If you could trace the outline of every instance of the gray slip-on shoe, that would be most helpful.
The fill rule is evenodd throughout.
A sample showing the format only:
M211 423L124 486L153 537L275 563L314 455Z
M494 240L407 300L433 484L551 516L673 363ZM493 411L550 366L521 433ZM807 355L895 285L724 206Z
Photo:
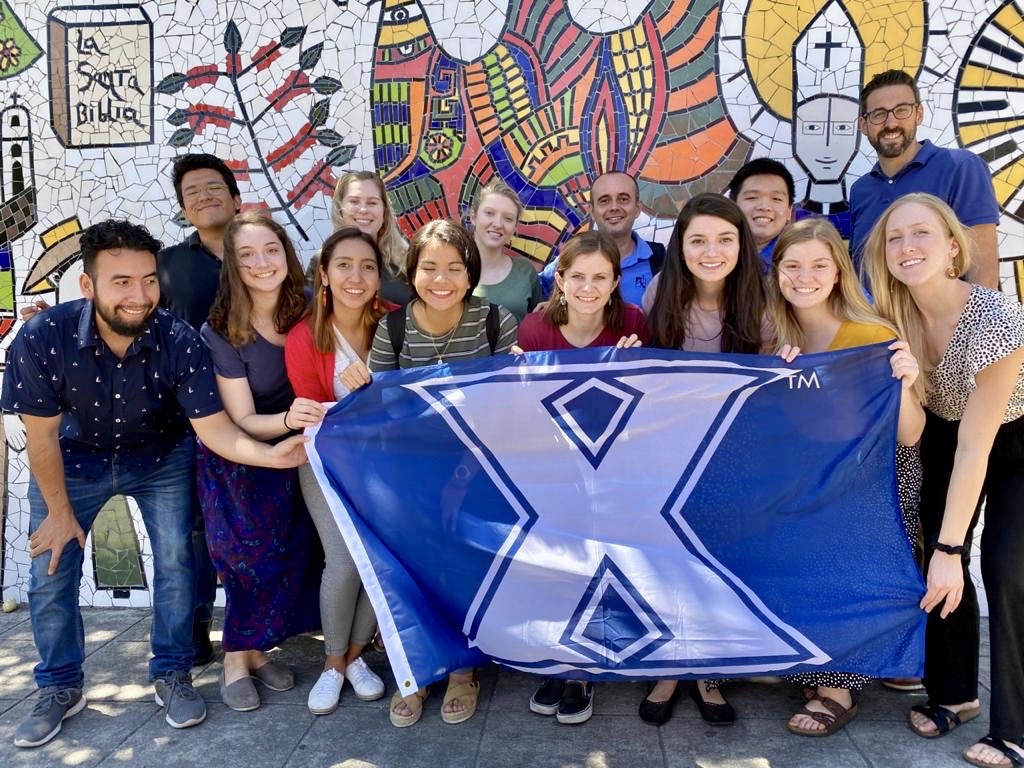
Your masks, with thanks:
M254 678L271 690L280 692L289 690L295 686L294 673L286 666L273 661L268 662L254 670L252 674Z
M224 673L222 671L219 682L222 699L226 706L235 711L244 712L252 711L260 707L261 702L252 677L246 676L229 684L225 683Z

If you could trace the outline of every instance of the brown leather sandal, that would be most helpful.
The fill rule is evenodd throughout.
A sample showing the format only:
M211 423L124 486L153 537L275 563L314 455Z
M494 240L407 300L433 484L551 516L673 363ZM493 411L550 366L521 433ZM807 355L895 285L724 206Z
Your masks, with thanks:
M794 714L805 715L826 727L822 729L808 729L796 727L787 721L787 728L793 733L800 735L814 737L822 737L831 735L840 730L856 716L858 708L855 702L848 709L831 698L815 695L807 702L818 701L829 712L820 712L809 709L806 705Z

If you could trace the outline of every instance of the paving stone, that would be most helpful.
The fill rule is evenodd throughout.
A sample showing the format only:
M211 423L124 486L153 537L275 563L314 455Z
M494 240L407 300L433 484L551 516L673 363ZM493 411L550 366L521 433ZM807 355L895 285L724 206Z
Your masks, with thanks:
M528 711L489 713L480 751L479 766L530 766L534 768L596 768L618 766L637 768L664 765L664 756L658 730L641 721L634 713L627 715L595 714L588 722L578 725L562 725L553 717L542 717ZM595 712L599 711L600 703L595 698Z
M182 731L171 730L153 701L148 675L149 644L140 628L149 624L149 611L103 609L89 612L86 622L105 634L90 641L97 648L84 662L90 706L69 722L56 742L38 750L18 750L11 743L13 730L34 704L32 670L38 658L31 639L17 639L15 624L0 641L0 766L97 765L237 766L244 768L327 766L334 768L442 767L627 768L698 766L702 768L827 768L903 767L943 768L963 765L960 752L988 730L988 657L982 656L983 715L946 739L918 739L906 728L906 710L926 697L889 691L875 682L862 694L860 715L842 732L826 739L801 738L786 731L784 722L799 705L800 688L787 683L768 685L739 681L726 683L726 694L741 716L736 726L718 729L704 724L691 701L681 698L672 721L660 729L640 722L635 711L646 689L643 683L598 684L593 719L578 728L529 713L527 703L538 682L535 676L490 665L480 668L481 697L477 716L458 726L443 725L439 715L444 683L438 684L426 704L423 719L411 729L395 729L388 723L388 703L394 685L386 655L368 648L363 658L386 682L389 694L377 702L359 702L346 687L337 711L323 718L311 715L304 705L308 691L322 668L323 642L317 635L288 639L270 655L295 670L298 683L292 691L277 693L259 687L264 704L255 713L232 713L220 700L217 678L222 667L219 661L195 672L197 688L208 704L208 723Z
M6 613L0 612L0 637L6 637L15 632L23 632L30 620L29 613L26 606L22 605L19 609L11 613ZM30 638L31 636L31 629L29 625L28 630Z
M33 673L33 667L39 662L34 643L30 640L11 640L5 637L0 642L0 692L6 698L22 698L32 693L36 688Z
M934 739L924 739L913 734L907 726L893 727L886 723L862 721L858 718L847 727L849 737L857 747L869 760L871 765L884 768L961 768L966 764L959 754L965 747L987 733L987 722L982 723L982 717L972 721L946 737Z
M782 711L781 716L769 719L743 716L732 726L724 727L711 726L699 720L673 718L667 725L659 729L669 768L690 768L695 765L704 768L821 768L865 768L870 765L846 734L842 732L827 739L814 739L793 735L785 728L786 714Z
M132 739L111 752L102 765L122 767L126 765L153 766L179 766L190 768L205 766L252 768L260 766L279 766L285 764L308 729L313 716L290 707L266 706L252 712L236 713L220 705L209 706L207 720L196 727L178 730L170 727L159 712L133 734Z
M289 768L304 768L308 766L345 766L349 768L400 768L406 766L430 766L434 768L469 768L477 764L482 732L491 721L480 712L468 721L457 725L445 725L440 718L441 696L431 696L425 704L422 720L409 728L397 729L390 725L386 699L372 707L343 706L331 715L317 718L285 765ZM490 761L495 755L489 755L482 765L496 765Z
M135 642L119 642L107 644L87 658L83 666L87 697L91 700L114 701L122 702L126 701L153 700L153 687L149 680L148 662L151 654L149 643Z
M151 703L90 701L83 711L64 722L61 733L48 744L32 749L21 749L13 746L13 736L18 723L28 715L35 703L34 696L0 714L0 765L10 768L17 766L47 766L72 766L80 768L98 765L114 750L132 739L141 725L154 718L158 709Z

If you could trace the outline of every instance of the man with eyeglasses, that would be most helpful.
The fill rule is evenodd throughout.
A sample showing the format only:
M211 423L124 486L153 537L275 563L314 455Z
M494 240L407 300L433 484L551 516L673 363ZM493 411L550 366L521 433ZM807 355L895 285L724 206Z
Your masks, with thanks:
M206 321L217 291L224 248L224 231L241 206L239 189L233 173L221 159L211 154L195 153L184 155L175 160L172 169L172 183L184 217L196 230L184 241L159 252L157 269L160 291L160 305L185 321L197 331ZM196 604L193 625L193 647L196 666L213 661L214 651L209 637L217 578L206 544L205 532L197 496L193 500L194 511L193 546L196 563Z
M206 320L217 291L224 248L223 239L226 227L241 205L239 189L233 173L221 159L209 154L186 154L175 160L172 170L172 180L176 196L184 217L196 230L181 243L160 251L158 273L161 291L161 305L183 319L198 330Z
M912 192L927 192L941 198L953 208L961 222L971 230L974 243L971 268L967 276L972 282L999 289L997 227L1000 213L987 167L980 157L967 150L939 148L927 140L916 140L916 129L923 122L924 110L916 83L911 76L901 70L890 70L876 75L861 91L859 129L877 151L878 161L869 173L857 180L851 187L852 228L851 251L859 267L863 248L872 227L887 207L900 196Z

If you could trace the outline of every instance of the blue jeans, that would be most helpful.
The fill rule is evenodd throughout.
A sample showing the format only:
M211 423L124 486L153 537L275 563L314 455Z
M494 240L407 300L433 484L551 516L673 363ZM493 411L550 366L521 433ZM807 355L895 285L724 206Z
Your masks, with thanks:
M84 532L89 532L101 508L113 494L131 495L138 504L151 544L154 560L152 652L149 668L151 680L177 670L189 671L193 657L192 642L193 595L195 571L191 532L193 521L191 502L194 471L194 449L190 440L169 452L157 467L144 471L125 471L115 466L97 478L85 479L67 475L65 481L75 517ZM85 652L83 619L78 604L84 552L75 539L66 544L53 577L47 574L52 554L48 551L31 560L29 606L35 644L42 660L34 669L37 686L81 687L84 679L82 668ZM30 536L47 517L47 508L33 476L29 483Z

